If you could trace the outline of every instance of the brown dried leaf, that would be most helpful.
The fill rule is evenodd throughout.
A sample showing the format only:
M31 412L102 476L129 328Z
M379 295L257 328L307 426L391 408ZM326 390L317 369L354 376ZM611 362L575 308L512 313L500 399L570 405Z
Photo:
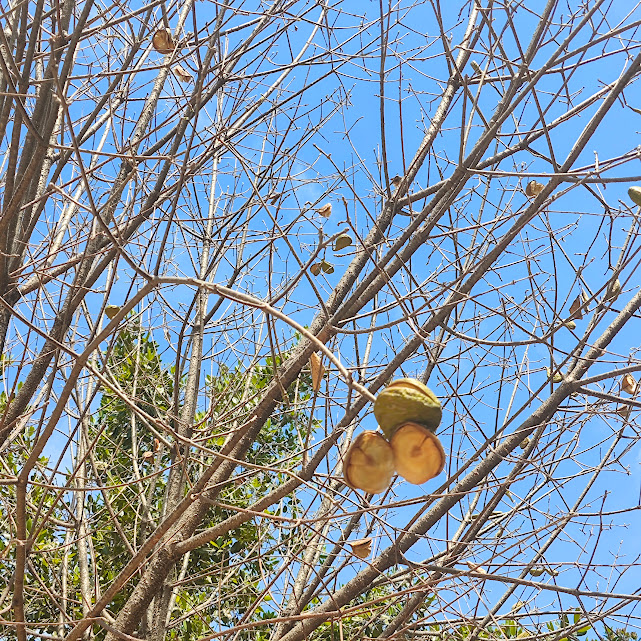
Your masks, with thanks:
M172 68L174 73L178 79L180 81L184 83L191 82L192 78L191 74L184 69L181 65L177 64Z
M314 263L309 268L312 275L317 276L320 274L322 267L321 268L321 263Z
M356 556L361 559L367 558L371 554L372 538L364 538L349 542L352 549L352 553Z
M329 218L331 215L332 210L332 206L330 202L318 208L315 211L325 218Z
M581 295L578 295L575 299L570 306L569 310L571 315L570 314L570 319L579 319L579 320L583 318L583 311L582 307L583 303Z
M334 268L332 264L324 260L320 263L321 267L321 268L325 273L330 274L334 273Z
M143 461L148 461L153 460L154 456L154 453L151 451L147 451L143 453L142 457Z
M532 179L528 184L525 191L527 197L532 198L537 196L544 190L544 185Z
M174 52L175 46L171 34L168 30L160 29L154 33L152 40L153 47L160 53L167 54Z
M312 385L314 392L318 393L320 388L321 382L324 375L325 369L322 363L321 357L315 352L311 354L309 362L311 371Z
M616 413L620 416L626 421L629 417L631 413L631 406L627 405L623 405L619 406L616 410Z
M623 376L621 383L621 389L625 392L632 395L636 393L637 389L637 382L634 377L630 373Z

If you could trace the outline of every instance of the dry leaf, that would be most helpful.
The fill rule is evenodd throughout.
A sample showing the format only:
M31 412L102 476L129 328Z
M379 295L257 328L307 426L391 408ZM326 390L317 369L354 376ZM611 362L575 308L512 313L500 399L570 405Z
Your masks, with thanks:
M469 562L466 562L471 571L481 574L487 574L487 570L486 572L481 566L478 566L468 561Z
M641 188L637 186L629 187L628 194L631 200L637 205L641 206Z
M343 249L352 245L353 241L351 237L347 234L342 234L338 236L334 242L333 251L339 251Z
M553 383L560 383L563 381L563 377L561 373L557 372L552 376L550 368L546 368L547 375L548 379L552 378L551 379Z
M352 553L356 556L361 559L366 559L371 553L372 538L364 538L349 542L352 549Z
M151 451L147 451L143 453L142 457L143 461L148 461L153 460L154 456L154 453Z
M158 452L159 451L161 447L161 443L159 439L155 437L154 440L154 452Z
M636 393L637 389L637 383L634 377L630 373L623 376L621 383L621 389L625 392L632 395Z
M178 80L184 83L191 82L192 78L191 74L184 69L181 65L178 64L173 67L173 71L176 76Z
M605 301L615 301L618 297L621 291L621 287L620 282L618 278L617 278L607 286L608 287L605 298Z
M321 263L314 263L309 268L312 275L317 276L320 274L322 267L321 268Z
M120 306L114 305L107 305L105 308L105 314L109 319L113 319L118 313L121 309Z
M620 416L626 421L629 417L631 413L631 406L627 405L623 405L619 406L616 410L616 413Z
M331 215L332 210L332 206L331 203L328 203L317 209L315 211L325 218L329 218Z
M582 303L582 298L579 294L570 306L569 310L571 315L569 319L579 319L579 320L583 318Z
M168 30L160 29L155 32L152 39L153 46L159 53L166 54L172 53L175 47L171 34Z
M311 354L309 362L311 371L312 385L314 392L318 393L320 388L321 382L324 375L325 369L321 361L321 357L315 352Z
M332 264L324 260L323 260L320 265L324 273L330 274L334 273L334 268Z
M531 198L538 196L544 189L544 185L532 179L528 184L525 191L526 195Z

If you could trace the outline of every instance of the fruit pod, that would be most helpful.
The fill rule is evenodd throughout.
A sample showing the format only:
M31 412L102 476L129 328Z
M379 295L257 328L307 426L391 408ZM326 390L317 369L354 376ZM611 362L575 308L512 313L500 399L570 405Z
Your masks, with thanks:
M373 494L383 492L389 485L395 470L394 465L394 456L390 445L379 433L372 431L365 431L356 438L348 450L343 463L344 480L351 488L360 489Z
M400 379L393 382L379 394L375 401L373 410L377 421L386 437L390 440L400 425L410 422L420 424L432 432L435 432L441 420L442 412L440 402L427 386L415 379Z
M397 427L389 442L393 452L395 469L408 482L415 484L421 484L435 477L443 471L445 463L445 453L438 437L422 425L414 422L409 422Z

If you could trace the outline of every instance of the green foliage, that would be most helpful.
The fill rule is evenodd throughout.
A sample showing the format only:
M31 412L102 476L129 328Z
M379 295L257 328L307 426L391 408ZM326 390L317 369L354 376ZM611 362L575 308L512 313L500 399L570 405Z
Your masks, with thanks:
M103 369L114 387L105 389L92 424L92 438L96 439L96 470L101 486L117 488L90 497L89 503L96 556L106 562L99 564L101 580L107 582L117 575L130 557L120 533L125 532L132 547L136 548L162 519L167 479L177 451L156 442L151 427L170 438L163 426L175 427L168 416L179 414L184 380L180 380L180 389L174 394L175 370L162 363L158 346L149 335L132 326L120 332ZM192 639L205 635L218 625L234 626L260 594L262 572L271 570L280 560L272 532L253 521L248 521L228 534L191 552L171 618L178 623L169 634L172 639ZM287 391L274 418L267 421L246 459L250 466L239 469L237 476L219 493L218 501L230 508L213 506L201 527L212 527L236 513L234 507L247 508L283 481L285 475L274 468L297 466L300 458L301 431L308 426L309 415L297 409L311 397L311 377L302 375ZM206 446L189 459L189 477L198 477L204 467L217 461L215 454L223 445L228 435L244 423L271 380L282 358L276 357L247 371L239 364L232 368L221 366L217 374L205 378L208 407L197 412L192 439ZM296 516L299 508L295 497L287 497L272 513ZM253 620L272 616L270 612L257 607ZM118 529L106 507L106 499L119 520ZM123 591L114 607L116 611L129 593ZM196 609L198 616L184 616ZM251 466L266 466L263 471ZM173 407L175 397L180 405Z
M104 386L86 434L85 484L98 488L85 494L85 511L88 533L89 566L97 568L94 580L104 587L112 582L136 550L164 517L163 507L170 470L176 454L171 434L172 418L180 413L184 380L176 380L174 368L163 363L159 345L132 320L117 336L100 369L109 383ZM278 543L268 526L252 519L219 539L192 552L177 593L172 618L175 622L168 639L197 639L219 626L231 626L238 622L262 591L262 577L280 561ZM62 574L66 574L68 602L65 609L72 618L82 618L77 532L72 518L76 505L66 505L57 493L46 486L51 484L45 473L49 460L43 456L31 478L39 484L30 486L29 502L51 516L45 526L28 521L29 532L37 530L30 559L35 572L28 572L25 589L29 592L27 621L57 621L59 613L38 582L50 585L60 595ZM285 474L277 470L293 468L299 463L303 433L309 426L310 415L302 410L311 394L311 377L305 373L285 393L278 410L265 425L247 457L247 464L219 494L218 501L228 507L213 506L202 527L212 527L236 513L235 507L247 508L284 480ZM239 364L232 369L222 366L216 376L205 377L208 405L197 413L193 438L206 446L192 454L187 471L197 476L211 462L231 431L242 425L272 379L282 357L276 357L246 371ZM0 486L0 556L15 535L15 526L10 519L15 503L15 486ZM35 428L29 425L4 458L5 471L18 474L34 444ZM296 517L300 508L295 496L289 496L269 513ZM0 562L0 584L10 583L16 554L12 549ZM109 609L117 613L132 590L123 589ZM266 620L274 614L260 606L251 613L252 620ZM69 523L70 530L55 525L55 520ZM6 394L1 393L0 410L7 404ZM170 444L170 448L158 441L154 431ZM96 627L97 638L102 638L105 632ZM73 544L64 544L70 533Z

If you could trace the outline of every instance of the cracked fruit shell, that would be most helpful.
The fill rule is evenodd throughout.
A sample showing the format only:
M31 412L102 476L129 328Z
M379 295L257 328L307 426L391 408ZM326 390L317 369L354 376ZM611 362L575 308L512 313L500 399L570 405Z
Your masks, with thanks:
M365 431L356 438L348 450L343 464L344 478L346 483L353 488L360 489L373 494L384 491L389 485L395 470L394 465L394 456L390 445L379 433L372 431Z
M398 428L392 437L390 443L394 456L394 464L397 472L407 481L414 484L421 484L435 477L443 471L445 463L445 454L439 439L430 431L421 425L413 422L408 422Z
M387 438L391 438L398 426L404 423L411 422L419 423L434 433L441 420L442 412L440 402L427 386L415 379L400 379L393 382L379 394L375 401L373 411L379 425Z

